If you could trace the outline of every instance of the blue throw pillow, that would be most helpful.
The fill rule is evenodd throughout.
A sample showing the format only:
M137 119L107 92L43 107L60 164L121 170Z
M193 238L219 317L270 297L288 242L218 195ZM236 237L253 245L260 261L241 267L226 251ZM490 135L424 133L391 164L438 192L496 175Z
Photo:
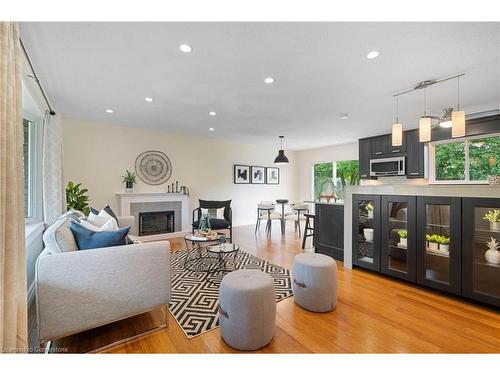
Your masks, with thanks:
M124 228L114 231L109 231L95 232L86 228L75 222L73 222L70 227L78 247L81 250L99 248L126 245L127 236L130 229L129 227Z

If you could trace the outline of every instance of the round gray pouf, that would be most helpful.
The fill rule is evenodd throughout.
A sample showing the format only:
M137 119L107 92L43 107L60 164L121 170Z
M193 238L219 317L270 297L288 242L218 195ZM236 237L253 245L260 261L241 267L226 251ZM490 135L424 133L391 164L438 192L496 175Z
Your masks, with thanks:
M272 277L268 274L258 270L249 270L243 269L228 273L222 280L219 293L219 319L222 338L230 346L239 350L255 350L267 345L274 336L276 313L276 302L274 282Z
M337 267L334 259L325 255L313 253L302 253L295 256L292 273L293 279L292 287L295 301L298 305L307 310L315 312L326 312L334 310L337 302Z

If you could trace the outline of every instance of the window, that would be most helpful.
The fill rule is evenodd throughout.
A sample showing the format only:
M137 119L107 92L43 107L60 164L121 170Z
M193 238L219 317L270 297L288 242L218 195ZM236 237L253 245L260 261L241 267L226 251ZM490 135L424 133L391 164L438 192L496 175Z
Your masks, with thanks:
M327 184L339 180L341 186L337 186L336 191L339 199L343 199L343 192L346 185L359 185L359 164L358 160L345 160L347 161L328 162L315 164L313 167L313 199L318 200L325 189L328 190Z
M450 183L461 184L487 183L488 178L493 175L500 175L500 135L492 135L490 136L482 136L470 137L465 139L436 142L430 144L430 174L431 183Z

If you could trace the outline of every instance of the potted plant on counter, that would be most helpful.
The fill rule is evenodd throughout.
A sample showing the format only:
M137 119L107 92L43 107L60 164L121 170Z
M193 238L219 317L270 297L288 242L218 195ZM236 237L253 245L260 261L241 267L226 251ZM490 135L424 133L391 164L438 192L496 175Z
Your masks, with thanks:
M490 222L490 230L496 231L500 231L500 210L496 209L488 211L482 219L486 220Z
M136 183L136 174L127 170L124 176L122 176L123 180L123 184L124 182L126 185L126 192L132 192L134 183Z
M427 246L430 250L437 251L439 250L438 235L434 234L431 235L427 234L426 235L426 239L428 244Z
M449 253L449 250L450 238L445 236L439 236L438 234L437 239L439 245L439 249L442 253L443 252Z
M400 238L400 241L398 245L401 247L407 248L407 238L408 234L407 230L400 230L397 232Z
M485 253L485 258L488 263L495 264L500 264L500 245L496 240L495 238L491 237L491 240L486 243L488 247L488 249Z
M367 211L367 217L371 219L373 219L373 215L374 207L372 203L371 202L367 204L366 205L365 207Z

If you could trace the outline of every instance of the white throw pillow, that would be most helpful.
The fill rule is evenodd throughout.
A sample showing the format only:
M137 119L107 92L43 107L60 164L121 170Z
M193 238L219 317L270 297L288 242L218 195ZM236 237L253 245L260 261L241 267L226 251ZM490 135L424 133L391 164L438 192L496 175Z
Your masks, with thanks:
M91 212L90 211L89 217L88 215L87 221L91 224L99 228L106 223L106 222L110 219L102 216L104 215L101 215L101 212L97 215Z
M115 231L120 229L117 224L116 220L114 218L110 218L103 226L100 227L98 231Z
M96 232L100 230L100 227L94 225L88 221L84 220L81 220L79 224L83 227L92 231Z
M210 209L205 208L201 208L202 214L203 215L208 215L210 219L211 218L224 219L224 212L225 208L223 206L222 208Z

